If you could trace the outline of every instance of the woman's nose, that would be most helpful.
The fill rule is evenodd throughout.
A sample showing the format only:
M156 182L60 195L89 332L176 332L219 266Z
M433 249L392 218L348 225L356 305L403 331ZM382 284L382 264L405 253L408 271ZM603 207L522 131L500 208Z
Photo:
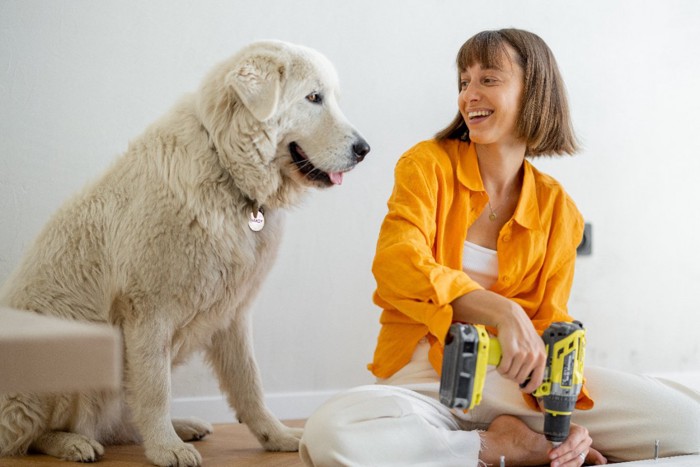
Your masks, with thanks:
M460 96L466 103L471 101L478 100L479 96L478 91L474 85L470 83L470 84L462 88Z

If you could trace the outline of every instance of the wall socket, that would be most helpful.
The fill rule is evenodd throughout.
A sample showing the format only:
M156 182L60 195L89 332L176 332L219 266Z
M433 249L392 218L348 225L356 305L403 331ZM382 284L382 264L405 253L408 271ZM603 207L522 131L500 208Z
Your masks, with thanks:
M583 236L581 242L577 248L577 255L582 256L588 256L592 254L592 224L587 221L584 225L584 229Z

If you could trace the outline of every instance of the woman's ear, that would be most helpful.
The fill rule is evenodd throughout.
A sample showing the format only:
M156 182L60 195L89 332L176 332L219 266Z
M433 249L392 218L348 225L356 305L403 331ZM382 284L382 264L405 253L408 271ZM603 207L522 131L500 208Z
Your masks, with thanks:
M280 96L282 75L285 68L272 57L263 55L254 55L239 63L226 77L226 84L231 86L237 94L244 105L258 121L265 121L274 115L277 109Z

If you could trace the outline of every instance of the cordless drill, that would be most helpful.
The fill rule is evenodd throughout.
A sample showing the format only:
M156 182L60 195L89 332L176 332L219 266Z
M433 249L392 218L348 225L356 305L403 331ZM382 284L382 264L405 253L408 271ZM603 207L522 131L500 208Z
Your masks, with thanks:
M544 433L547 439L556 446L568 438L571 414L574 408L583 383L583 366L585 346L585 331L580 321L552 323L542 335L547 355L547 359L543 383L532 393L540 401L544 411ZM498 366L502 357L501 346L496 338L490 338L484 326L456 323L450 327L446 337L439 394L441 403L451 408L471 409L481 402L486 373L487 365Z

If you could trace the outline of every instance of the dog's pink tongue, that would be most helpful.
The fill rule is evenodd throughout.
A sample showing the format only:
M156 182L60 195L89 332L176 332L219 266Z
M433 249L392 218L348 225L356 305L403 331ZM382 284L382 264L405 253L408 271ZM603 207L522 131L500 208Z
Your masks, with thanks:
M343 180L343 173L341 172L329 172L328 175L332 183L336 185L341 185Z

